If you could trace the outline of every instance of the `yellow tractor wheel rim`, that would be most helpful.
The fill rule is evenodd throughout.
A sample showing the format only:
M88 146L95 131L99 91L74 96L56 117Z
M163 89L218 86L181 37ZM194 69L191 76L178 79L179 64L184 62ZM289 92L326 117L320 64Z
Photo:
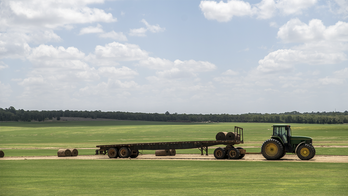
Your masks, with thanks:
M271 156L275 156L278 152L278 147L277 145L273 143L270 143L266 145L265 151L267 155Z
M305 157L309 156L310 152L308 148L305 147L301 149L300 152L301 156Z

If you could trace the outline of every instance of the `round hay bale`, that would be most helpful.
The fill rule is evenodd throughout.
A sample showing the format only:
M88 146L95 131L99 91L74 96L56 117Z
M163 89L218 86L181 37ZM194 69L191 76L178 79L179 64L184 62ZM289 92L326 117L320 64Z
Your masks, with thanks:
M1 149L0 152L0 158L4 157L4 153Z
M218 132L216 136L216 140L226 140L226 138L227 132Z
M155 153L156 156L165 156L169 155L169 150L156 150Z
M231 132L228 132L226 135L226 140L235 140L236 136L235 138L235 133Z
M66 156L65 153L65 149L59 149L57 153L58 157L65 157Z
M78 156L78 150L76 149L69 149L71 152L71 156Z
M170 149L169 152L170 157L171 156L175 156L176 154L176 150L174 149Z
M71 149L65 149L65 156L72 156L72 154L70 150Z

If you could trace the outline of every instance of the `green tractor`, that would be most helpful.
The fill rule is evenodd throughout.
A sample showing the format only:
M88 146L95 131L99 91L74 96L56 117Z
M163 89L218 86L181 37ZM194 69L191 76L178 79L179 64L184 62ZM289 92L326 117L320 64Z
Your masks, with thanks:
M312 138L308 137L300 136L292 136L290 125L275 124L277 125L273 125L273 134L270 139L266 140L263 144L261 148L261 152L264 157L269 160L277 160L281 158L288 152L292 153L296 153L298 157L302 160L308 160L312 159L315 155L315 149L312 144Z

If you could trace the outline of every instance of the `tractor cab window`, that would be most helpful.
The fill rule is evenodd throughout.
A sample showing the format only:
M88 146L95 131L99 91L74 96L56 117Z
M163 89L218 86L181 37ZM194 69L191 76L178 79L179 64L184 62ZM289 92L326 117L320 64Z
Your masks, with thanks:
M287 142L288 134L288 129L290 128L286 127L274 127L274 131L273 129L274 133L273 134L280 137L283 141L285 143L289 143Z

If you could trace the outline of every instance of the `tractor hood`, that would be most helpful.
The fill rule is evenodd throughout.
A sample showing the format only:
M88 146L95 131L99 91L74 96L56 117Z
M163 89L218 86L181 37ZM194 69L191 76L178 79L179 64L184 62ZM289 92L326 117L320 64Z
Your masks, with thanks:
M291 136L291 139L292 143L298 143L303 142L311 144L312 143L312 139L311 137L301 136Z

